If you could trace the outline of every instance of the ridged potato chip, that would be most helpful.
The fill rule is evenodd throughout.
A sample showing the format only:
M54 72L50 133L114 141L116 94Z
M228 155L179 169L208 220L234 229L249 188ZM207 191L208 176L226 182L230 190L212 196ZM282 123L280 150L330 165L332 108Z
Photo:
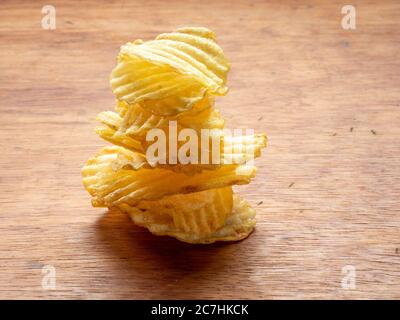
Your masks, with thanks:
M168 162L169 158L169 153L167 149L165 159L167 163L154 163L155 159L147 159L144 153L152 142L139 141L120 133L109 127L107 128L97 128L96 131L102 138L116 145L121 146L136 153L141 153L143 161L147 161L150 167L155 167L171 170L177 172L183 172L189 175L195 174L205 170L214 170L223 165L243 165L261 155L261 149L266 146L266 136L263 134L259 134L247 136L235 137L230 136L221 138L219 155L217 161L213 163L211 146L208 150L202 149L199 142L197 154L198 156L198 163L180 164L182 163L171 164ZM113 168L122 168L126 166L130 166L132 162L128 152L126 152L119 156ZM208 164L200 162L202 157L208 158ZM178 142L178 149L182 146L184 142ZM217 148L214 152L218 152Z
M152 205L148 204L149 209L145 209L122 204L117 207L122 211L128 213L133 221L138 225L146 228L155 235L163 236L164 235L174 237L181 241L194 244L209 244L218 241L236 241L244 239L253 231L255 224L255 212L246 201L231 193L226 193L225 189L216 189L199 192L202 193L214 201L211 206L205 201L206 205L201 201L197 201L190 196L197 194L179 195L183 198L178 205L173 201L175 196L167 197L163 201L171 205L165 209L153 209L161 207L158 205ZM199 209L191 211L189 208L192 204L198 205ZM218 193L216 198L211 193Z
M176 121L179 129L186 128L190 128L200 132L201 129L222 129L225 122L221 116L219 111L213 108L195 109L181 113L175 116L158 116L151 113L146 110L138 104L130 105L121 101L117 101L117 107L118 113L107 111L102 112L97 116L97 120L101 122L105 125L113 129L118 133L125 134L137 140L144 140L149 130L154 129L159 129L166 130L170 121Z
M125 204L120 204L121 209L129 207L130 214L144 214L144 222L151 223L150 220L155 220L155 222L165 221L169 227L182 232L195 234L203 236L214 232L224 225L226 219L232 212L233 203L232 190L231 186L223 188L207 190L183 195L179 194L165 197L159 200L147 201L148 200L140 201L135 207L131 207Z
M212 171L207 170L195 175L189 176L183 173L176 172L169 170L157 168L146 168L146 162L139 159L135 166L138 167L142 166L141 170L125 169L113 170L113 164L118 160L118 156L128 151L120 147L113 146L102 149L96 157L89 159L86 165L82 168L83 182L85 187L92 196L92 204L95 206L115 206L124 203L134 206L142 200L156 200L168 195L189 193L228 186L236 184L247 184L255 176L256 168L251 166L226 165Z
M140 103L146 110L159 115L173 115L191 109L210 95L225 95L227 91L226 80L230 66L223 53L222 49L217 45L214 34L206 28L183 28L176 31L176 32L161 34L154 40L148 41L137 40L122 46L118 58L118 63L111 75L110 79L111 87L117 98L131 104Z
M210 131L210 141L214 135L220 142L220 154L218 155L219 163L216 165L212 163L211 145L209 150L202 148L201 141L198 141L198 163L201 162L202 153L209 153L206 155L209 164L193 164L189 166L181 166L180 164L164 165L158 165L175 171L198 172L204 169L215 169L224 164L243 164L261 155L261 149L266 146L266 138L265 134L260 134L244 136L225 136L222 130L223 124L220 120L220 116L217 110L209 108L195 114L191 111L182 113L177 119L177 133L181 132L188 125L197 132L197 137L201 137L201 129L215 129ZM128 106L124 109L124 117L122 118L115 112L108 111L100 113L97 119L103 123L106 127L100 127L95 130L102 138L115 144L144 154L148 148L153 142L146 141L146 135L149 130L156 128L168 133L168 124L175 118L155 116L144 110L138 105ZM185 141L178 141L177 148L178 149L187 142ZM168 150L165 158L168 159Z

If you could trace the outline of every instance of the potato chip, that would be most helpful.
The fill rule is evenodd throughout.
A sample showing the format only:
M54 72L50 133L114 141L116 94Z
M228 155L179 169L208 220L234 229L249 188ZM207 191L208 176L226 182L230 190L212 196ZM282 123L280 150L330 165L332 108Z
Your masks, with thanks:
M171 33L160 34L155 40L145 42L138 40L122 45L118 58L118 63L111 75L110 81L112 89L117 98L131 104L140 103L146 110L159 115L173 115L191 109L200 103L210 95L225 95L227 91L226 80L230 66L224 55L222 50L215 41L215 36L210 30L203 28L183 28Z
M226 165L212 171L206 170L196 175L189 176L183 173L176 172L169 170L157 168L147 168L145 162L139 158L135 166L144 166L139 170L127 169L123 168L115 171L113 168L113 163L118 160L118 156L126 152L123 148L114 146L102 149L97 156L89 160L86 166L82 169L83 181L84 185L88 191L93 197L91 202L95 206L114 206L124 203L134 206L142 200L156 200L168 195L189 193L228 186L236 184L247 184L255 176L256 168L252 166Z
M214 170L218 168L222 165L239 164L244 164L261 155L261 149L266 146L266 136L263 134L255 134L257 135L245 136L238 139L232 137L222 138L220 145L220 155L217 163L212 163L212 153L201 148L200 141L198 147L198 164L182 164L178 162L177 164L168 164L169 154L167 149L166 156L166 164L155 164L160 168L171 170L178 172L184 172L187 174L194 174L206 170ZM147 160L145 154L146 149L153 142L139 141L123 134L119 134L116 130L109 127L107 128L99 127L95 130L102 138L114 144L142 154L146 162ZM120 167L131 164L129 158L121 159ZM209 160L208 164L201 163L201 159L202 153L206 153L206 156ZM177 147L179 149L184 143L179 141ZM151 160L151 166L155 165Z
M199 138L197 156L200 164L202 153L208 151L202 148L201 139L201 129L218 129L210 132L210 137L214 136L221 137L219 161L218 165L211 165L212 161L211 146L208 152L208 164L202 164L192 165L184 168L180 165L170 165L164 166L171 170L180 171L184 170L188 173L198 172L204 169L215 169L221 164L243 164L261 155L261 149L266 146L266 138L265 134L261 134L242 136L224 136L224 133L219 129L223 127L223 122L220 121L220 116L218 111L211 108L203 110L194 115L192 111L184 112L179 118L155 116L146 111L138 105L128 106L124 109L124 117L122 118L116 113L108 111L100 113L97 119L107 126L106 128L97 128L96 131L102 138L115 144L129 149L136 152L145 153L147 149L153 142L146 141L146 135L149 130L156 128L168 133L168 129L169 121L177 120L177 133L189 126L196 131ZM177 150L184 145L186 141L178 141ZM169 159L167 151L166 159Z
M144 216L143 220L148 223L152 220L158 224L163 220L169 227L182 232L193 233L199 235L206 235L211 233L223 226L227 217L232 213L233 202L231 186L226 188L214 189L182 195L178 194L165 197L159 200L148 201L144 200L139 202L136 207L132 207L122 204L119 208L129 208L131 214L137 213Z
M200 132L201 129L222 129L225 122L221 116L219 111L213 108L207 107L208 108L194 109L181 113L175 116L158 116L153 114L146 110L138 104L130 105L121 101L117 101L117 106L116 108L120 114L114 112L108 111L103 112L98 115L97 120L121 133L123 133L136 139L144 139L148 131L152 129L161 129L166 130L170 121L177 121L178 127L181 128L190 128Z
M116 130L111 127L100 127L100 126L95 128L95 132L102 138L107 141L108 141L113 144L130 149L131 150L143 151L144 149L144 145L143 147L142 142L129 137L126 135L120 135L116 134Z
M253 231L255 224L255 212L246 201L234 194L225 192L226 188L199 192L211 198L215 202L210 206L208 203L191 199L191 196L197 194L179 195L182 199L177 206L175 201L175 196L167 197L162 200L166 203L170 204L167 208L159 209L160 205L148 204L149 209L140 208L140 202L138 207L133 207L126 204L122 204L117 207L122 211L128 213L133 221L138 225L146 228L155 235L174 237L181 241L194 244L209 244L218 241L237 241L245 238ZM198 205L200 209L194 210L189 209L193 204ZM216 201L210 192L214 193L219 193Z

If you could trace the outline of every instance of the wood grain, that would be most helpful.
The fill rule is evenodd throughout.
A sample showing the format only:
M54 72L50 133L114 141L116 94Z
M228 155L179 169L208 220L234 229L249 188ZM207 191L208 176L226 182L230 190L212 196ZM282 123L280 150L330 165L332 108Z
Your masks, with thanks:
M312 299L400 298L400 89L400 40L399 36L400 6L399 1L350 1L357 8L357 30L343 30L340 25L342 1L221 1L213 0L167 1L50 1L57 9L57 30L51 31L41 29L41 1L3 1L0 5L0 209L0 298L157 299L198 298ZM112 109L114 99L108 84L108 77L120 45L136 38L150 39L156 35L184 25L203 25L214 29L233 67L229 79L230 93L217 103L231 128L245 127L268 133L270 146L258 162L258 177L250 185L236 188L258 209L257 231L241 243L204 246L187 245L166 237L154 237L145 230L134 226L126 216L91 207L89 197L81 185L80 168L88 157L105 144L93 131L97 112ZM41 285L43 265L53 265L57 273L56 290L43 290ZM342 289L342 268L347 265L356 267L356 289Z

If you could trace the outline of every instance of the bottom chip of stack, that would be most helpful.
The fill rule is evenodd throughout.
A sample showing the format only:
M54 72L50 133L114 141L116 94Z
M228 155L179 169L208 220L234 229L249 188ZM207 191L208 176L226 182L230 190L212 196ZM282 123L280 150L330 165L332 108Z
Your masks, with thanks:
M117 208L122 211L128 213L135 224L146 228L155 235L164 235L174 237L183 242L201 244L207 244L219 241L236 241L244 239L253 231L255 224L255 212L246 201L233 193L231 186L226 188L214 189L204 191L190 194L168 196L160 200L154 201L142 201L136 206L130 206L127 204L121 204Z

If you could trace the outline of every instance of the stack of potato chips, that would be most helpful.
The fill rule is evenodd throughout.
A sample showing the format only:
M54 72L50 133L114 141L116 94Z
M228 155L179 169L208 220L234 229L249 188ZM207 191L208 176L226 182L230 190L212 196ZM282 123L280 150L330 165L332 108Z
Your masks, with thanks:
M255 175L256 169L251 163L253 159L261 154L261 149L266 146L266 137L263 133L238 136L227 134L219 111L214 108L214 97L227 94L226 80L229 66L221 48L217 45L214 33L207 28L181 28L174 32L159 35L155 40L145 42L139 40L123 45L118 56L118 62L111 75L111 87L117 99L115 111L106 111L99 114L98 119L103 125L95 130L101 137L115 145L103 148L95 157L88 160L82 171L84 186L91 195L93 206L114 208L128 213L135 223L148 229L156 235L168 235L189 243L211 243L217 241L235 241L247 237L255 227L255 212L247 202L232 192L232 185L249 183ZM214 138L219 142L213 145ZM199 140L190 139L197 136Z

